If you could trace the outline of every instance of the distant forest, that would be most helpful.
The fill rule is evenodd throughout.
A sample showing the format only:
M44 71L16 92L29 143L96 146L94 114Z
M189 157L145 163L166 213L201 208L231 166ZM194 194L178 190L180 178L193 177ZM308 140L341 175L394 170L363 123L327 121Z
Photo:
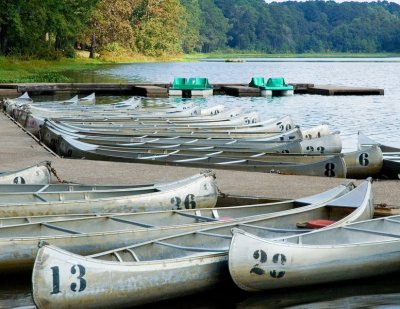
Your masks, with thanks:
M0 54L7 54L38 57L51 57L52 55L73 56L76 48L85 48L100 53L104 51L130 50L137 53L154 56L180 53L226 51L253 51L265 53L350 52L355 53L400 52L400 5L386 1L365 3L353 2L337 3L333 1L317 1L272 3L268 4L261 0L62 0L0 0Z

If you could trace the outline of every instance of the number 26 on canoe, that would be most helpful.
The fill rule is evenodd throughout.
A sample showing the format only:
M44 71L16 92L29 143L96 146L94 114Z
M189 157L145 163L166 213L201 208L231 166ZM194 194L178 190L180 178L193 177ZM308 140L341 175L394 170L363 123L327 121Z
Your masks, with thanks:
M197 207L195 195L193 194L189 194L184 198L183 205L185 209L194 209ZM171 199L171 203L173 206L172 210L179 210L184 209L181 207L182 201L182 200L180 197L176 196L172 198Z

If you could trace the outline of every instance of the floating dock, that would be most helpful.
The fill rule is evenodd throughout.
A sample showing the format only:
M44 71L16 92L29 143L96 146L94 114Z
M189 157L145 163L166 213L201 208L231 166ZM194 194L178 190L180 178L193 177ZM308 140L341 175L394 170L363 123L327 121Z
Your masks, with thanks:
M27 91L34 94L78 93L88 93L95 92L99 94L110 95L134 95L139 96L161 98L169 96L168 91L171 84L165 83L157 83L153 84L147 83L31 83L27 84L0 84L0 96L4 97L17 95ZM384 89L328 85L315 85L311 83L290 83L294 88L294 94L340 95L384 95ZM213 84L212 95L228 95L240 97L257 97L261 96L261 89L247 86L249 84L231 83Z

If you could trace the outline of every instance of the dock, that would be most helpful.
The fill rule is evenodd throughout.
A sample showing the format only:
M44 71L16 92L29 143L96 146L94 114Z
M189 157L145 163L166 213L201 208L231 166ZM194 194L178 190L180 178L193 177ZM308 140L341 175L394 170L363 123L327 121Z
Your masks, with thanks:
M9 97L16 96L27 91L32 94L36 94L79 93L90 93L95 92L101 95L127 95L160 98L168 97L169 83L26 83L22 84L0 84L0 97ZM318 85L311 83L288 83L294 87L294 94L306 94L325 95L329 96L336 95L384 95L384 89L330 85ZM213 84L213 95L227 95L239 97L261 97L261 89L254 87L249 87L248 84L236 83Z
M50 160L58 176L62 180L78 183L95 184L129 184L134 185L148 183L154 183L174 181L197 173L202 169L182 167L132 163L124 163L104 161L96 161L80 159L69 159L61 158L53 154L7 116L0 111L0 146L0 171L16 170L33 165L45 160ZM284 200L302 197L318 193L351 180L345 179L302 176L295 176L250 172L222 170L215 169L218 187L227 197L220 197L218 205L226 206L230 204L236 205L263 202L273 200ZM393 180L386 180L373 182L373 190L376 207L375 215L379 216L395 214L400 214L400 200L399 181ZM53 176L53 182L57 184L57 178ZM353 181L357 184L361 181Z

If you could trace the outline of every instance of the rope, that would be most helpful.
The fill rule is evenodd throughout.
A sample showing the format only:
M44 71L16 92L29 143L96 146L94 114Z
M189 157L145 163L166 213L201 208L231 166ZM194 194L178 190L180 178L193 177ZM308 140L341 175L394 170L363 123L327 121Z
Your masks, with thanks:
M70 182L63 180L59 177L56 170L52 167L50 167L50 170L52 173L57 179L59 183L70 183Z
M227 195L220 190L218 186L216 186L218 194L223 198L225 198Z

